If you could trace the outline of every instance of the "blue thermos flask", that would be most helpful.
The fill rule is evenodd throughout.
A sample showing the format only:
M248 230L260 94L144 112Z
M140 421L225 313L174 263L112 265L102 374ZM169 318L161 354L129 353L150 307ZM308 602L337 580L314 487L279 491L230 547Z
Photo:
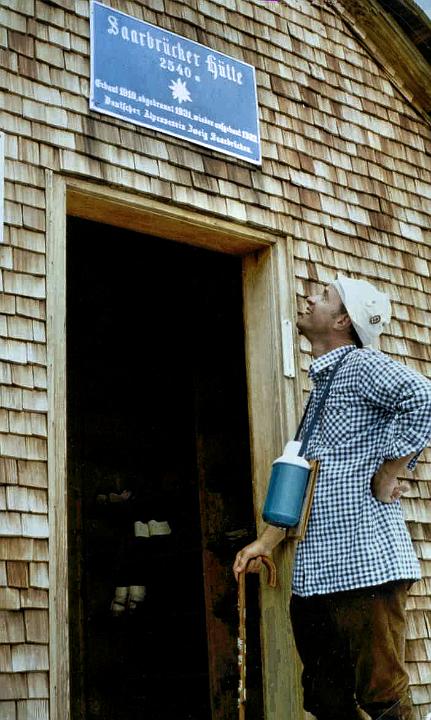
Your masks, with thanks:
M263 510L263 518L268 524L281 527L292 527L299 524L311 466L303 456L325 403L335 376L340 366L356 346L351 346L348 353L344 354L335 364L325 385L323 392L303 435L302 440L299 440L311 402L311 395L308 402L294 440L287 443L282 456L274 460L268 491Z
M291 441L286 444L282 456L276 459L273 463L269 486L263 510L263 520L269 524L280 527L292 527L298 524L301 517L302 508L310 471L310 466L306 459L298 454L301 447L301 441Z

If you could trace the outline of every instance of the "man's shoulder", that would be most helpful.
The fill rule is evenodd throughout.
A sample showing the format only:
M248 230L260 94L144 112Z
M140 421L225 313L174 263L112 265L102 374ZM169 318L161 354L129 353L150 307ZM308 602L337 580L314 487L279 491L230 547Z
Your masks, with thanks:
M358 348L350 353L350 358L348 359L349 367L357 373L363 374L364 378L372 376L376 376L376 373L380 373L379 379L383 380L386 376L388 380L396 377L414 380L418 381L431 389L431 380L415 369L400 361L393 358L381 351L368 347L363 348Z
M389 356L378 350L369 347L357 348L349 353L349 356L346 363L352 368L359 369L367 367L374 367L401 364L389 357Z

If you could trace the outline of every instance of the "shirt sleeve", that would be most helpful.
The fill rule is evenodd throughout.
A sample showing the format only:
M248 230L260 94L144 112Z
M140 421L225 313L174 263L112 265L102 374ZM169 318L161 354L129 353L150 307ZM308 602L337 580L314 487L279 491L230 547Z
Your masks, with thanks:
M385 459L396 459L416 453L406 467L414 470L420 454L430 441L431 435L431 382L419 373L390 358L379 352L373 352L364 357L359 374L359 392L368 402L388 411L391 415L389 436L383 449Z

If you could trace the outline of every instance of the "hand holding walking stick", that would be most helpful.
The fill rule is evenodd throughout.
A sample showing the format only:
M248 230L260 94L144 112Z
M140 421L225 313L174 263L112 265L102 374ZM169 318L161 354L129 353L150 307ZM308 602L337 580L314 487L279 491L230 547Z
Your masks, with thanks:
M246 569L239 574L238 581L238 599L239 621L238 648L238 664L240 677L238 693L239 720L245 720L246 688L246 590L245 583ZM261 557L262 563L267 567L267 575L268 585L274 588L276 585L276 567L272 560L265 556Z

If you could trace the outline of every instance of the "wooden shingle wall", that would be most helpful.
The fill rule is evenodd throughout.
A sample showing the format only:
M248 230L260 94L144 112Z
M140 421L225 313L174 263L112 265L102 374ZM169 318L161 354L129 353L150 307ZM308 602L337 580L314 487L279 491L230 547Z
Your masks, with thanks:
M5 238L0 250L1 289L0 342L1 401L0 406L0 717L10 720L48 719L47 523L45 288L45 168L106 183L285 235L294 245L299 302L318 284L335 278L336 269L377 281L393 300L394 317L390 335L383 338L382 349L431 376L430 340L431 130L391 82L336 11L321 0L291 0L276 2L237 0L106 0L106 4L253 64L257 69L263 152L262 169L88 110L89 80L89 0L0 0L0 82L1 124L6 134L5 197ZM407 653L418 719L431 709L431 506L429 486L431 452L426 453L416 473L418 480L404 505L424 571L424 580L413 588L410 601ZM306 351L303 355L304 384L309 359Z

